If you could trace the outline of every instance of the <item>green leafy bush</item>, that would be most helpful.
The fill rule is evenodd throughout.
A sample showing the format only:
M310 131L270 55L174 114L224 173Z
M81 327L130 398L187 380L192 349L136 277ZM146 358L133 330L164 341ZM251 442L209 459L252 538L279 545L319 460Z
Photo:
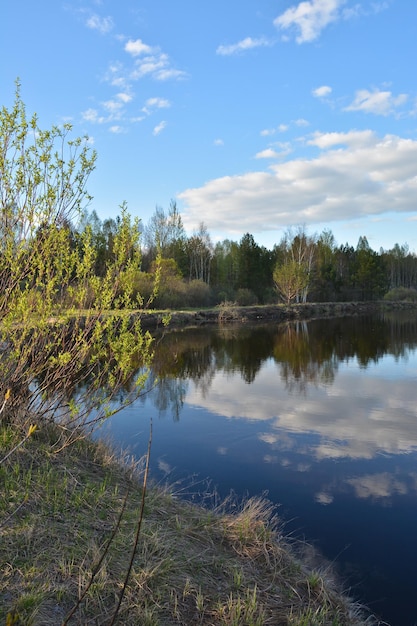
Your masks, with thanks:
M417 301L417 290L412 288L399 287L392 289L384 295L384 300L393 301L404 301L413 302Z

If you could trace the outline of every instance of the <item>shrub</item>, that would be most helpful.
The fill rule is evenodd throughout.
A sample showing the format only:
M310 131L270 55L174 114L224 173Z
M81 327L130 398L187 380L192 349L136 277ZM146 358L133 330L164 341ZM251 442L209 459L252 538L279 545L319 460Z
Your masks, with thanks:
M133 280L133 292L132 296L135 301L138 297L142 299L144 306L148 302L152 295L154 290L154 276L151 274L146 272L138 271L135 276Z
M399 287L392 289L387 293L386 293L383 299L391 301L406 301L413 302L417 301L417 290L412 288Z
M190 281L186 286L186 290L185 295L188 307L209 306L212 298L212 293L210 288L208 284L201 280L196 279Z
M155 300L155 307L163 309L180 309L186 306L186 286L183 280L173 277L168 281L162 279L159 291Z
M256 295L249 289L245 288L239 288L236 293L236 301L239 306L249 306L258 304L258 299Z

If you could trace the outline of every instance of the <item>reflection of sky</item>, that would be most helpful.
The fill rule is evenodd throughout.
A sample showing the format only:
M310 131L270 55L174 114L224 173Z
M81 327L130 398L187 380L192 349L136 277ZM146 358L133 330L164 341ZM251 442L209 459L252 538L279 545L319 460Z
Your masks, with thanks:
M264 364L252 385L247 385L239 375L226 377L222 372L216 372L211 383L210 393L203 395L191 385L185 401L187 405L202 408L212 413L232 418L269 421L268 438L263 435L263 441L270 443L272 449L284 449L293 433L308 433L320 436L304 451L317 459L334 458L369 459L380 453L399 454L417 450L417 405L416 400L417 358L411 354L407 360L397 360L388 356L364 369L354 366L352 361L348 364L340 363L338 373L332 385L315 384L307 387L306 394L289 393L280 377L279 366L271 359Z
M111 420L118 438L135 454L144 455L149 435L149 418L153 416L153 434L151 456L151 474L163 483L166 479L172 491L186 497L207 497L206 477L222 497L232 489L239 495L259 495L266 491L269 498L280 505L279 513L297 537L301 533L320 546L326 556L341 566L341 576L354 585L353 594L377 611L385 612L383 618L398 626L407 626L417 622L417 612L414 604L417 543L415 524L417 513L417 352L406 350L406 357L380 356L365 367L353 356L335 363L333 377L320 376L327 365L313 362L298 370L300 378L294 383L289 366L283 376L283 366L270 358L262 363L253 383L246 383L239 368L226 373L214 367L195 384L191 380L171 379ZM399 605L403 611L402 619L398 612Z
M372 362L368 364L366 368L361 367L361 374L365 376L396 380L401 379L413 379L417 382L417 361L416 352L411 350L407 350L406 354L400 358L389 355L385 355L376 363ZM356 358L350 360L347 366L354 369L359 369L360 366Z

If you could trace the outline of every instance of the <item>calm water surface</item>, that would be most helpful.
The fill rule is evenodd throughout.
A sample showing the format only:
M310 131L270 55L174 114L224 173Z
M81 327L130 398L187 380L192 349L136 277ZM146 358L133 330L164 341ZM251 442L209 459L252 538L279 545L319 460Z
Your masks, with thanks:
M174 489L185 496L199 499L204 492L216 489L221 498L233 491L240 497L267 493L268 498L279 505L278 513L286 522L287 531L316 545L325 557L333 561L351 593L392 626L412 626L417 620L417 314L406 313L315 321L295 324L204 328L169 333L158 346L154 370L161 382L134 405L122 411L105 426L119 443L140 458L147 449L150 417L153 422L151 469L154 480L176 482Z

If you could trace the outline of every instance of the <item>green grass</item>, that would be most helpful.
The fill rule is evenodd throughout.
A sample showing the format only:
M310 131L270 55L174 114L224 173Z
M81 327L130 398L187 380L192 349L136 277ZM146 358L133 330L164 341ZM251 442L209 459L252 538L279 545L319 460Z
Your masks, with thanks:
M141 508L143 468L116 456L104 445L81 439L55 455L53 444L57 436L54 428L44 427L37 431L0 466L0 624L40 625L55 624L84 625L110 624L116 609L131 552ZM141 527L138 549L116 623L128 626L210 625L243 626L317 625L352 626L366 623L357 606L343 595L327 574L306 565L283 535L271 504L261 499L248 500L233 516L227 512L227 503L213 511L181 501L165 490L153 486L147 489L145 514ZM22 440L23 435L3 426L0 430L1 459ZM68 623L65 618L77 604L78 597L89 589ZM126 508L121 516L127 490Z

